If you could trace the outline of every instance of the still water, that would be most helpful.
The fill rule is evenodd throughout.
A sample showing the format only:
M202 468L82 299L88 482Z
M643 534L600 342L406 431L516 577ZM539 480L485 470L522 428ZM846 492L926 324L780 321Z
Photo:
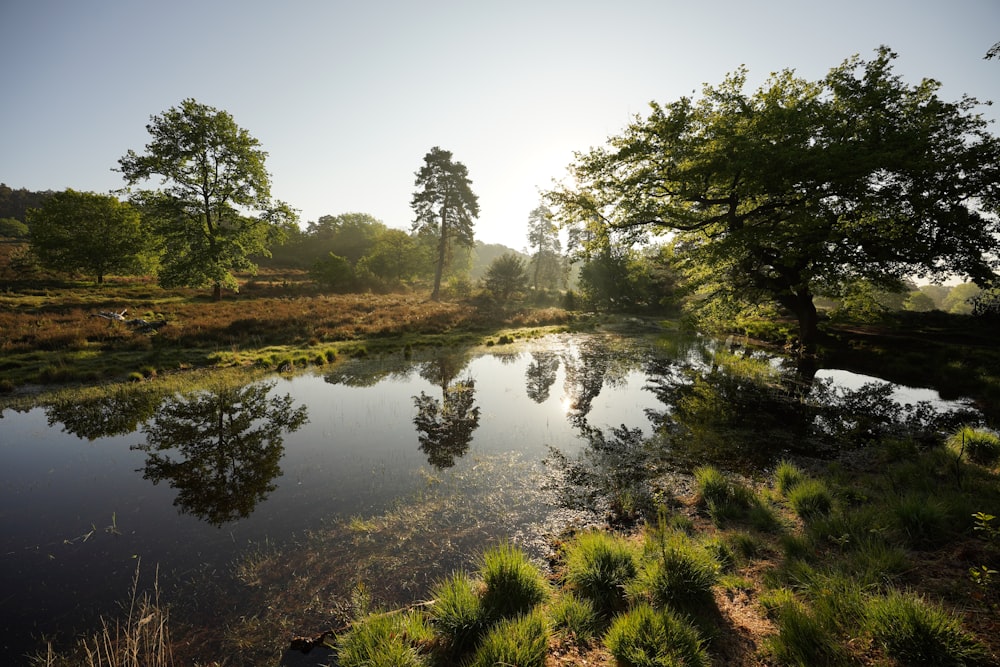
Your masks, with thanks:
M425 573L395 565L399 576L413 580L412 597L419 597L444 568L468 565L477 549L492 540L512 536L524 542L551 528L555 503L538 482L551 447L573 457L595 432L624 424L650 437L669 417L699 408L677 393L693 386L690 368L713 369L711 342L569 334L490 348L438 350L343 362L330 370L269 378L242 387L220 382L187 395L119 394L71 405L44 404L24 412L4 411L0 420L0 592L1 653L13 657L41 647L42 639L92 630L99 614L112 613L126 594L138 563L167 583L167 598L197 600L207 578L231 578L235 564L262 549L300 543L353 517L359 522L429 497L427 488L456 488L469 497L470 508L458 519L439 519L418 549ZM341 539L326 560L360 561L381 548L369 538L362 542L356 537ZM839 384L858 381L847 372L826 372ZM201 612L212 615L212 604L239 605L227 598L205 602ZM747 392L739 386L719 385L717 392ZM765 361L778 369L785 362L774 357ZM355 584L344 580L334 596Z

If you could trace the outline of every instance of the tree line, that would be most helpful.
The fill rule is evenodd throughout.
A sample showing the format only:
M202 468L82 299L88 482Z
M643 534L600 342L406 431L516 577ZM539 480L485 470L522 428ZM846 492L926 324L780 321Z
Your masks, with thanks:
M542 193L540 206L528 213L529 259L512 254L495 257L482 279L488 293L500 303L527 292L565 287L572 262L581 299L590 307L631 309L682 305L703 317L733 321L747 314L785 312L797 319L799 339L806 350L816 343L819 303L877 305L887 294L906 295L908 309L926 310L935 297L907 281L921 279L933 284L958 277L985 291L996 287L1000 259L1000 144L970 96L949 102L938 97L940 83L929 78L910 86L892 71L896 53L882 46L871 60L851 57L814 82L787 70L774 74L755 91L746 91L748 70L741 68L715 86L706 85L700 97L655 104L604 145L576 155L568 181ZM117 198L89 193L52 193L26 220L38 259L55 268L89 271L99 281L106 272L154 271L163 285L212 286L217 299L224 287L235 287L234 271L253 271L258 261L302 263L321 284L336 289L364 289L426 279L436 300L447 282L467 273L479 206L467 168L445 149L432 147L415 173L410 231L394 229L361 212L324 217L300 230L292 207L272 200L264 150L227 112L189 100L151 119L145 153L130 151L118 161L126 185Z

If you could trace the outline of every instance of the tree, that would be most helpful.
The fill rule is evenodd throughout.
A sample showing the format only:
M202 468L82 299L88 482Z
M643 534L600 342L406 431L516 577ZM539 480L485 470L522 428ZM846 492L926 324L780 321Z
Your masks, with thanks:
M425 258L421 248L417 244L414 238L401 229L387 229L377 237L371 249L359 262L359 269L381 279L395 284L418 275L425 266Z
M689 276L699 278L712 298L730 297L747 303L775 300L798 318L800 343L806 351L814 346L819 328L814 296L862 278L881 289L897 289L905 276L940 278L959 273L985 285L995 278L1000 223L996 214L1000 192L1000 142L987 132L987 122L973 111L978 103L973 97L945 103L937 94L940 83L929 79L910 87L891 71L895 54L883 46L871 62L852 57L816 83L802 80L789 70L774 75L752 96L744 92L747 71L742 68L717 87L705 87L701 101L684 98L664 106L654 103L649 117L637 119L609 145L579 156L572 169L576 185L556 188L548 197L566 220L596 219L612 230L673 232Z
M524 261L519 257L511 253L507 253L493 261L486 272L483 282L486 290L499 305L504 306L513 298L524 291L527 285L528 278Z
M220 300L222 287L238 288L233 271L255 271L257 265L250 259L255 255L268 256L268 244L283 238L283 227L294 224L295 214L286 204L271 201L270 176L264 167L267 153L259 148L259 141L237 125L228 113L186 98L179 106L153 117L147 127L152 139L142 156L131 150L119 160L120 169L129 187L159 176L162 187L158 190L139 190L133 194L157 225L163 244L163 266L159 281L166 286L212 286L214 299Z
M533 279L533 288L537 291L543 281L549 287L557 285L561 276L562 263L561 258L561 246L558 234L558 229L551 211L547 206L541 205L529 213L528 228L528 236L529 248L533 249L532 259Z
M111 196L88 192L77 192L71 189L51 195L40 209L28 209L31 248L42 266L50 270L65 272L81 271L93 276L98 283L103 283L105 276L114 273L129 275L142 272L148 246L147 238L141 225L139 213L130 205Z
M454 245L474 246L473 221L479 214L478 197L473 193L467 169L461 162L453 162L451 152L435 147L424 156L424 164L416 174L415 184L418 188L411 201L411 206L417 216L413 224L413 231L433 238L436 242L436 264L432 300L439 299L441 278L448 263Z

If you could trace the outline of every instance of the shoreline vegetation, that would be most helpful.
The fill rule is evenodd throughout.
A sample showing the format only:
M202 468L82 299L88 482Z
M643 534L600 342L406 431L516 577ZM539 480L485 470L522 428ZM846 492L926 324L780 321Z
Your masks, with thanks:
M80 641L78 653L40 652L34 665L247 664L278 657L291 646L314 649L348 665L795 665L989 665L1000 657L1000 501L999 467L991 443L974 450L968 444L989 430L937 435L936 443L887 439L837 460L785 460L748 478L707 465L688 471L672 495L658 499L658 513L630 527L579 525L554 536L544 559L511 543L495 544L462 569L440 572L430 599L410 607L394 607L361 585L350 591L332 626L318 625L312 610L286 610L279 619L244 618L216 636L160 601L161 586L153 596L134 590L121 620L108 620L100 633ZM316 292L293 277L264 274L219 303L194 290L165 290L143 282L74 287L56 283L0 293L0 408L26 409L46 395L80 396L117 385L168 391L219 371L262 374L331 365L348 358L454 345L495 345L560 331L599 330L643 331L682 326L659 318L584 314L549 305L499 311L478 309L467 299L431 301L422 293L331 295ZM944 398L973 395L994 428L1000 403L1000 348L991 329L968 318L909 313L889 325L827 327L820 354L825 363L844 361L903 384L908 378L933 377ZM267 595L281 559L263 550L234 565L237 579ZM339 526L343 534L375 543L379 526L420 525L417 509L407 516L355 517ZM793 325L763 321L735 333L748 341L782 347ZM167 324L148 334L95 314L126 309L131 317ZM321 561L323 541L307 551ZM112 655L147 655L134 663ZM434 510L419 516L433 525ZM282 604L295 604L285 590Z

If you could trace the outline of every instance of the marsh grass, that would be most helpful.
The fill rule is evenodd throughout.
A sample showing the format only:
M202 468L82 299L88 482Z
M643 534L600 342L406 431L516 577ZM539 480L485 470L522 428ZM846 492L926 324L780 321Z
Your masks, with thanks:
M338 664L342 667L427 667L431 664L428 654L422 648L432 637L421 614L413 610L400 613L387 613L381 612L369 614L355 621L347 632L339 637L336 648Z
M964 630L958 617L917 595L908 592L890 591L886 596L872 598L868 603L865 616L865 628L888 655L905 664L955 666L986 664L989 655L983 644Z
M598 613L606 618L625 607L626 598L625 593L626 587L638 575L638 561L635 547L619 535L597 531L588 531L578 534L566 547L564 578L571 589L591 602Z
M972 462L986 466L995 466L1000 459L1000 436L993 432L968 426L963 426L953 433L948 439L947 444L950 450L960 457L964 454Z
M472 667L491 667L500 666L523 667L544 667L548 653L549 630L547 622L540 612L534 611L523 615L502 620L486 634L468 665Z
M485 551L481 558L480 573L485 586L481 599L481 606L485 615L491 619L509 618L527 613L546 599L548 595L548 585L540 570L530 562L524 552L509 542L505 541Z
M806 608L793 601L778 605L775 609L778 628L777 634L767 637L764 642L765 650L773 656L778 664L817 667L841 665L847 664L847 658L836 637L826 625Z
M548 613L555 629L569 633L577 642L584 643L596 636L600 626L599 620L593 603L588 599L567 592L558 596L550 606Z
M833 506L833 497L825 483L820 480L810 479L805 479L794 485L788 492L788 501L799 517L806 521L828 515Z
M643 603L621 614L615 618L604 638L604 644L619 664L634 667L656 667L670 665L682 665L686 667L709 667L711 661L698 630L685 619L668 609L657 610L648 604Z

